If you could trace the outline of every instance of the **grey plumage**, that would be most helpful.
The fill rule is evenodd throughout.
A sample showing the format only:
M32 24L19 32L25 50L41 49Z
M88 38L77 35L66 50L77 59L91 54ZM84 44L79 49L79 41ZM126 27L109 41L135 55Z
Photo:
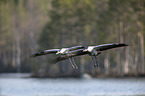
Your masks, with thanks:
M51 61L54 63L61 62L59 61L65 60L69 58L70 58L74 57L89 54L87 55L93 56L97 56L103 51L115 48L129 46L123 43L114 43L112 44L106 44L95 46L90 46L83 48L85 49L80 49L72 51L69 51L68 54L64 55L61 55L53 60ZM90 51L90 52L86 50L88 47L93 47L92 51ZM97 52L97 54L96 54L92 52Z
M76 46L68 48L56 49L45 50L41 52L39 52L35 54L32 55L32 57L35 57L48 54L55 54L55 58L49 60L51 64L56 64L58 62L68 59L71 61L74 61L73 58L74 57L88 54L88 55L92 57L94 64L94 66L98 66L97 60L97 56L103 51L104 51L115 48L129 46L123 43L113 43L111 44L105 44L94 46L86 46L88 47L80 46ZM71 63L71 64L74 68L74 64L77 68L76 64Z

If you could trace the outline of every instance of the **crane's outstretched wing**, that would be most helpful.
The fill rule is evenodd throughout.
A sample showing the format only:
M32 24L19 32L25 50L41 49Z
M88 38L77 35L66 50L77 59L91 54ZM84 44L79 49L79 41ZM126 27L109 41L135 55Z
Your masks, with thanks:
M86 47L82 46L73 46L75 47L71 47L66 50L71 51L79 49L84 49Z
M96 49L98 51L103 51L114 48L120 47L129 46L123 43L114 43L112 44L106 44L95 46L94 49Z
M87 52L82 51L85 49L77 49L79 50L70 51L66 54L65 55L61 55L53 60L51 60L51 64L56 64L56 63L61 61L64 60L65 60L72 57L79 56L87 54Z
M35 57L48 54L53 54L59 51L61 49L52 49L50 50L46 50L33 54L32 57Z

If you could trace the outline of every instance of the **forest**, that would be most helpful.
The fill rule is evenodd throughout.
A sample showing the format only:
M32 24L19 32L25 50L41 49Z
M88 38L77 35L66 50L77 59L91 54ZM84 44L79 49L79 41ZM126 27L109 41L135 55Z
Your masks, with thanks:
M25 73L31 72L33 76L64 77L67 76L80 76L84 73L87 73L95 77L100 76L145 76L145 11L145 0L0 0L0 73L8 73L12 72ZM29 57L34 53L48 49L77 46L80 45L84 46L93 45L107 44L108 43L124 43L130 45L127 47L110 50L104 52L98 56L99 68L94 68L92 61L90 57L86 55L85 56L75 57L75 60L78 66L78 69L73 69L68 60L63 61L53 65L49 64L49 59L54 57L51 55L47 55L39 57L33 58Z

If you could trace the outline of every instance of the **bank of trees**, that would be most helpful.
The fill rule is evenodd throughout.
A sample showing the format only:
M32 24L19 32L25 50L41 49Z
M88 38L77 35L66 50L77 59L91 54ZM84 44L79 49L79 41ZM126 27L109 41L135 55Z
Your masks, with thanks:
M28 70L33 69L33 73L38 73L45 74L51 76L76 76L82 73L86 72L91 74L95 76L101 73L108 75L125 75L132 74L134 75L145 74L145 55L144 57L145 45L144 39L145 33L145 0L102 0L100 1L92 0L42 0L44 1L38 0L12 0L10 3L6 0L1 0L0 3L0 22L0 65L2 66L0 70L6 71L11 69L19 71L19 68L24 71ZM100 66L98 69L94 68L89 56L84 56L75 58L76 61L79 67L79 70L75 70L71 68L71 66L67 60L56 65L49 65L48 59L54 56L44 56L31 60L29 59L30 54L43 50L51 48L71 47L77 45L96 45L106 43L113 43L115 42L123 42L129 44L130 46L126 48L117 49L105 52L98 57L98 59Z
M12 1L6 0L0 0L0 67L0 72L12 72L21 71L30 71L31 68L30 55L31 54L35 51L36 51L38 45L37 44L37 39L39 36L37 35L41 32L42 28L47 21L48 19L48 9L49 1L47 0L43 0L43 2L39 1L41 0L34 1L36 0L10 0Z

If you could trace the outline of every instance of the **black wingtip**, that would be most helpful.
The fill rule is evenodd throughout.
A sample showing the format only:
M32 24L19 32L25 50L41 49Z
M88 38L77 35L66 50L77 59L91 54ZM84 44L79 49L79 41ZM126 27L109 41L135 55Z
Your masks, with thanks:
M122 46L130 46L124 43L118 43Z
M130 46L124 43L113 43L113 45L120 46L120 47L123 46L121 47L126 46Z
M34 58L38 56L44 55L44 51L40 52L39 52L31 55L32 58Z
M36 54L33 54L29 57L31 58L35 58L36 56Z

